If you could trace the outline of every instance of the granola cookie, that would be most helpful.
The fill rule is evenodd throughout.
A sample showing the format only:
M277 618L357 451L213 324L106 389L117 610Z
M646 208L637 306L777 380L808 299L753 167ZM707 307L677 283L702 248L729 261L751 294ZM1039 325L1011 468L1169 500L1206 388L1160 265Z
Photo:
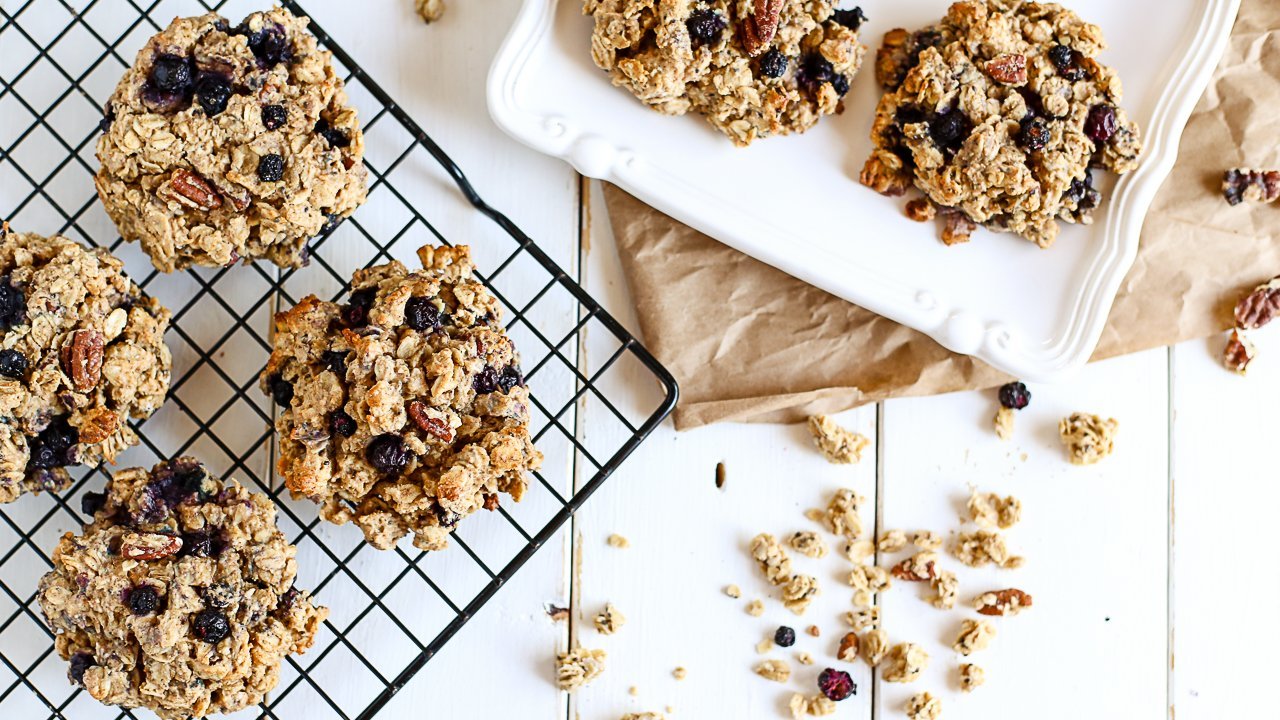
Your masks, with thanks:
M861 63L864 48L858 43L858 32L865 17L860 9L836 10L832 0L585 0L584 13L595 18L591 44L593 61L610 75L614 85L626 88L649 107L669 115L700 112L717 129L741 147L761 138L806 131L823 116L842 111L842 99Z
M166 30L150 39L118 85L108 104L96 155L102 165L94 180L105 208L126 241L138 240L158 270L167 272L193 265L226 266L236 261L263 258L287 268L305 263L307 240L355 210L365 199L367 171L362 163L363 137L328 52L320 50L304 19L279 8L251 14L235 28L217 14L175 19Z
M1116 72L1095 59L1106 46L1101 30L1058 4L1001 0L972 0L953 4L940 23L913 33L898 28L887 33L876 60L877 79L887 89L878 106L872 132L874 149L861 174L861 183L889 196L903 195L912 184L943 210L943 240L949 244L966 241L974 223L1020 235L1046 248L1059 236L1059 222L1089 224L1102 196L1093 186L1092 168L1100 167L1122 175L1136 168L1142 148L1138 128L1119 105L1123 91Z
M273 351L260 381L281 408L276 420L281 456L278 467L293 495L320 503L322 518L340 524L353 521L376 548L387 549L411 532L416 548L442 550L457 521L479 509L497 510L500 491L519 501L527 486L526 472L539 468L542 458L530 439L529 393L520 370L518 353L502 327L497 299L474 276L469 247L424 247L417 251L424 269L411 272L398 260L355 272L346 305L306 297L293 309L276 315Z
M65 466L113 461L119 453L139 441L127 420L148 418L162 404L170 382L171 356L162 339L171 315L152 298L147 298L123 272L123 264L104 249L88 249L64 237L14 233L0 227L0 503L13 501L26 491L61 490L71 481Z
M211 476L194 458L184 457L146 469L134 468L116 472L90 523L79 536L67 532L53 553L53 569L40 580L38 602L54 633L57 653L70 663L69 678L101 702L128 708L147 707L166 720L233 712L257 703L276 686L283 657L309 649L328 610L314 606L307 593L294 588L296 549L275 525L276 508L268 497Z

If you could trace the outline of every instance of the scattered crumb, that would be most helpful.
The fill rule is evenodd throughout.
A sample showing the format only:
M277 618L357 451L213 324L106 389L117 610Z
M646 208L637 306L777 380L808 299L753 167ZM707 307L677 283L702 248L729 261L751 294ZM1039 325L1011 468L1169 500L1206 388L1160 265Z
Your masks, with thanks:
M840 641L836 655L839 660L846 662L852 662L857 659L859 652L859 636L854 632L849 632L844 635Z
M931 588L934 594L928 601L936 608L945 610L954 608L958 591L958 580L956 574L950 571L942 570L930 581Z
M806 716L824 716L833 714L836 709L836 704L824 696L819 695L808 698L796 692L792 697L788 705L794 720L798 720Z
M914 682L927 667L930 657L923 647L914 643L899 643L892 648L885 657L886 666L881 673L881 677L885 682L902 683Z
M1071 464L1082 465L1094 464L1112 454L1119 423L1116 419L1103 419L1099 416L1080 413L1076 413L1060 421L1059 432L1062 442L1066 446Z
M621 720L666 720L665 716L661 713L649 712L644 712L640 713L629 713L621 717ZM668 712L671 712L668 707Z
M927 222L933 219L936 215L936 208L928 198L916 198L905 204L905 214L912 220L918 222Z
M1023 609L1033 606L1033 600L1032 596L1016 588L1002 590L983 593L975 599L973 605L979 614L994 616L1018 615Z
M569 692L573 692L591 682L604 672L606 655L605 650L578 648L566 653L559 653L557 659L557 683L558 687Z
M781 683L787 682L791 675L791 669L788 663L783 660L769 659L761 662L755 669L756 674L768 680Z
M905 531L895 529L882 533L877 546L880 552L887 553L895 553L900 551L905 548L908 542Z
M968 693L985 683L986 676L985 671L982 667L975 665L966 663L961 665L959 669L960 685L962 691Z
M843 428L828 416L817 415L809 418L808 425L816 446L829 462L839 464L850 464L859 462L863 453L870 444L870 440L861 434Z
M941 701L926 691L912 697L906 704L906 712L909 720L940 720L942 714Z
M639 690L637 686L630 686L628 690L629 695L634 696L639 696Z
M804 513L805 517L813 522L821 524L825 526L827 521L827 513L823 510L815 508L809 508Z
M765 609L762 600L756 599L749 602L746 607L746 610L749 615L756 617L763 615Z
M1022 566L1025 558L1010 554L1003 537L997 533L982 530L971 533L960 533L952 547L952 554L963 563L971 567L980 567L993 563L1003 568L1012 569Z
M853 601L854 605L859 608L868 608L874 604L874 595L891 587L891 580L888 572L882 568L876 566L858 565L852 569L848 581L855 590Z
M630 543L628 539L618 534L610 534L607 539L607 544L611 547L618 549L626 549L630 547Z
M850 540L857 540L863 533L863 528L860 512L861 505L865 502L865 498L850 489L841 489L834 492L828 503L826 510L822 515L822 521L828 530L834 534L843 536Z
M792 577L790 560L785 551L772 534L762 533L752 539L750 546L750 552L767 581L774 585L781 585L787 583Z
M997 493L984 493L973 491L967 503L967 509L971 520L980 527L988 529L1007 529L1012 527L1020 521L1022 509L1021 501L1012 495L1002 498Z
M774 646L774 640L770 637L766 637L756 645L756 650L758 654L766 654L772 650Z
M873 556L875 552L875 544L868 540L859 540L846 543L845 548L845 556L852 562L856 564L862 563Z
M547 614L550 619L555 622L559 622L567 620L570 616L570 612L569 608L547 603L544 607Z
M918 549L928 551L935 551L941 549L943 542L943 538L936 533L926 530L921 530L913 533L911 537L912 544Z
M605 609L594 617L594 625L598 632L604 635L612 635L625 624L626 620L625 616L611 603L606 603Z
M730 584L724 588L724 593L731 598L737 599L741 597L741 589L735 584Z
M678 681L683 681L687 676L687 672L685 668L681 666L675 667L672 672L672 676Z
M798 574L792 577L782 589L782 600L785 607L797 615L802 615L815 597L820 593L816 577Z
M803 665L812 665L814 661L810 653L803 651L798 651L795 655L797 662Z
M960 632L956 640L953 644L953 648L962 655L967 656L974 652L987 648L996 633L996 628L990 621L982 620L964 619L962 624Z
M1002 440L1009 440L1013 437L1016 413L1013 409L1000 406L997 410L993 420L994 429L998 438Z
M445 4L444 0L415 0L416 10L419 16L428 24L437 21L443 16L445 9Z
M880 620L878 607L873 606L868 608L862 609L856 611L848 612L844 616L847 623L856 631L860 632L872 629L878 628Z
M789 545L798 552L807 557L818 559L825 557L829 550L817 533L810 531L801 531L793 534L788 541Z
M868 632L860 639L862 658L873 668L879 665L888 651L888 637L886 631L879 629L875 629Z
M815 625L811 625L806 628L806 633L813 637L820 637L821 632L819 627Z

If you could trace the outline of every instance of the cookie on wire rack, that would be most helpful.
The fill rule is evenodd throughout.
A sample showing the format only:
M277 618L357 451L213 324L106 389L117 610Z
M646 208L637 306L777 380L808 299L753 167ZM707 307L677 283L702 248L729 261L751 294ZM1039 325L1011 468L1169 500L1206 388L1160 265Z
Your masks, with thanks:
M527 473L538 468L543 457L530 438L530 400L515 347L503 329L498 301L474 275L469 247L423 247L417 252L424 269L412 271L396 261L355 272L345 305L306 296L296 307L276 315L273 351L260 383L281 408L275 423L280 449L279 470L292 494L319 502L321 517L336 523L354 522L373 546L386 550L409 533L420 550L442 550L459 520L479 509L497 510L502 492L519 501L527 485Z
M0 503L12 502L25 492L63 489L70 481L67 466L113 461L119 453L139 441L127 420L147 418L161 406L170 383L171 357L163 339L171 314L154 299L145 297L123 271L123 264L105 249L89 249L69 239L10 232L7 224L0 228Z
M251 14L237 27L216 13L174 20L166 30L149 39L109 100L96 153L101 165L94 182L106 210L126 240L139 241L157 269L167 272L193 265L225 266L240 260L265 259L285 268L305 264L307 240L355 210L366 198L367 171L363 164L363 136L331 59L307 29L307 21L279 8Z
M78 536L67 532L53 553L53 568L40 582L37 600L55 636L56 652L69 663L69 678L102 703L130 708L147 707L166 720L234 712L258 703L278 684L281 660L309 649L329 610L314 605L308 594L295 588L296 551L276 525L276 507L267 496L215 478L194 458L183 457L146 469L132 468L115 473L104 495L88 495L95 519Z

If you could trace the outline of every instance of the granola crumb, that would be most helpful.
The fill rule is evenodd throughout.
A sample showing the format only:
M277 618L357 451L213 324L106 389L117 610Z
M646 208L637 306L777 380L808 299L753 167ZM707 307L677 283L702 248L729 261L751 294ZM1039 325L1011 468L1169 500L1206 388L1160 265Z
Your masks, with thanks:
M678 666L672 670L672 674L673 678L678 681L682 681L686 679L687 675L687 671L683 666Z
M837 711L837 706L835 702L824 696L818 695L809 699L808 704L808 713L812 716L828 716L833 714Z
M415 0L416 11L425 23L429 24L439 20L443 15L445 11L445 0Z
M972 604L979 614L994 616L1011 616L1019 614L1022 610L1033 605L1033 596L1015 588L988 592L979 595Z
M1014 569L1024 564L1024 558L1010 553L1004 539L1000 534L984 530L979 530L972 533L962 533L958 535L951 549L954 556L963 563L971 567L981 567L993 563L1003 568Z
M758 599L754 599L747 604L746 608L746 612L753 617L759 617L763 615L765 610L763 602Z
M804 666L812 665L814 661L810 653L803 651L799 651L795 655L797 662Z
M962 623L961 629L953 645L953 649L965 656L977 651L986 649L996 634L996 628L991 622L984 620L965 619Z
M823 510L815 508L810 508L805 511L804 514L807 519L825 526L827 523L827 513Z
M941 701L926 691L913 696L906 704L906 713L909 720L940 720L942 714Z
M941 570L930 582L933 595L928 601L936 608L945 610L954 608L958 592L958 578L952 571Z
M936 533L926 530L921 530L912 534L911 539L912 544L920 550L929 551L936 551L942 548L943 544L943 538Z
M875 553L875 544L868 540L858 540L846 543L844 552L847 559L856 564L860 564L872 557Z
M881 673L881 677L885 682L902 683L909 683L918 679L923 670L927 668L929 660L929 654L919 645L910 642L896 644L885 657L886 666Z
M557 685L561 689L569 692L573 692L591 682L604 672L607 653L603 650L595 649L578 648L566 653L559 653L557 659Z
M634 697L639 695L639 691L638 687L633 685L628 688L628 694Z
M824 415L816 415L809 418L808 425L816 446L829 462L837 464L850 464L859 462L863 453L870 444L870 440L862 435L842 427L829 417Z
M813 637L820 637L821 632L819 627L815 625L811 625L806 628L806 633Z
M561 622L567 620L570 615L570 609L567 607L559 606L548 602L544 607L546 613L553 622Z
M793 534L788 541L789 545L798 552L807 557L818 559L825 557L828 552L828 548L821 538L813 531L801 531Z
M739 599L741 596L741 589L735 584L730 584L724 588L724 592L729 598Z
M994 429L998 438L1002 440L1009 440L1013 437L1016 412L1012 409L1001 406L998 408L993 420Z
M782 600L785 607L796 615L802 615L813 600L820 592L816 578L808 575L798 574L791 577L782 590Z
M629 713L621 717L621 720L667 720L664 714L652 712L643 712L639 713ZM668 708L667 712L671 712L670 708Z
M974 491L968 500L967 507L970 519L980 527L988 529L998 528L1003 529L1011 528L1021 520L1022 504L1020 500L1013 496L1009 496L1002 498L996 493L982 493Z
M626 549L630 547L630 543L628 539L618 534L610 534L607 539L607 544L611 547L618 549Z
M841 638L836 655L839 660L846 662L853 662L858 658L860 642L859 637L856 632L848 632Z
M860 640L862 657L870 667L877 667L884 658L888 651L888 637L886 631L879 629L875 629L866 633Z
M878 607L874 606L868 608L847 612L844 617L847 624L855 630L860 632L872 629L878 628L880 621Z
M1059 433L1062 441L1066 447L1071 463L1077 465L1092 465L1112 454L1119 424L1115 419L1103 419L1099 416L1082 413L1075 413L1060 422Z
M612 635L625 624L626 620L625 616L611 603L606 603L604 610L594 617L594 623L595 627L600 634L607 635Z
M874 603L874 596L879 593L890 588L892 583L889 573L884 569L876 566L866 565L856 565L850 572L848 582L855 590L852 603L859 608L870 608Z
M933 203L926 198L916 198L905 204L905 213L907 217L916 222L928 222L936 217L937 210Z
M791 668L785 660L769 659L763 661L755 667L755 673L761 677L774 682L784 683L788 681L791 675Z
M782 585L787 583L792 577L790 560L785 551L772 534L762 533L752 539L750 546L750 552L767 581L773 585Z
M896 529L885 532L881 534L877 546L880 552L887 553L895 553L900 551L905 548L908 543L907 537L904 531Z
M756 650L758 654L766 654L774 648L774 642L771 637L767 637L756 644Z
M972 664L966 663L961 665L959 669L960 685L962 691L968 693L985 683L986 676L985 671L982 667Z

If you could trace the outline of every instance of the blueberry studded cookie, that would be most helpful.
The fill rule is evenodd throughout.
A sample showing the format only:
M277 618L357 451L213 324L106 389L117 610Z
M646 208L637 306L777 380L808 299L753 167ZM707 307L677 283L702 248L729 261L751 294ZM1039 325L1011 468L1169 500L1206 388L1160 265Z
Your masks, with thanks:
M336 523L354 522L373 546L386 549L411 532L416 548L441 550L459 520L480 508L496 510L502 492L519 501L527 485L526 472L537 469L543 459L530 439L529 393L520 370L518 353L501 325L501 310L492 294L475 277L468 247L424 247L417 251L424 269L410 272L398 260L355 272L345 305L308 297L276 318L273 351L260 383L280 407L276 423L281 455L278 467L293 495L318 501L322 517Z
M887 89L877 109L872 134L874 149L861 174L861 183L889 196L902 195L913 185L925 194L944 220L943 240L949 244L966 241L976 222L993 230L1014 232L1046 248L1059 236L1059 222L1089 224L1102 196L1094 185L1094 168L1124 174L1136 168L1142 149L1138 128L1121 107L1122 85L1115 71L1097 61L1105 45L1101 30L1060 5L1010 0L972 0L953 4L940 24L912 33L900 28L887 33L876 60L877 79ZM933 215L935 209L914 204L911 214L921 220Z
M598 66L609 73L615 85L629 89L640 101L661 112L674 115L697 112L741 147L761 138L803 132L816 124L821 117L842 111L842 101L861 62L864 49L858 42L858 31L866 18L859 8L836 9L830 0L585 0L584 12L593 17L592 56Z
M88 249L62 236L47 237L10 232L5 224L0 231L0 504L16 500L23 492L62 489L71 481L66 466L111 460L138 440L127 420L148 418L162 403L170 383L171 356L162 339L169 322L169 312L141 291L124 273L122 263L103 249Z
M117 472L103 495L88 495L95 519L78 536L67 532L52 555L54 568L39 583L38 601L55 637L56 650L69 664L69 678L100 702L130 708L147 707L166 720L233 712L257 703L277 685L282 658L309 649L328 610L314 606L308 594L295 588L296 550L276 526L275 506L266 496L211 476L199 462L186 456L146 469L134 468Z
M320 50L305 21L277 8L251 15L234 28L218 14L178 19L145 45L109 100L96 153L101 164L95 180L100 197L124 239L139 241L158 269L168 272L193 265L224 266L239 260L266 259L286 268L306 262L306 242L334 222L351 214L365 199L367 172L362 162L363 137L328 52Z

